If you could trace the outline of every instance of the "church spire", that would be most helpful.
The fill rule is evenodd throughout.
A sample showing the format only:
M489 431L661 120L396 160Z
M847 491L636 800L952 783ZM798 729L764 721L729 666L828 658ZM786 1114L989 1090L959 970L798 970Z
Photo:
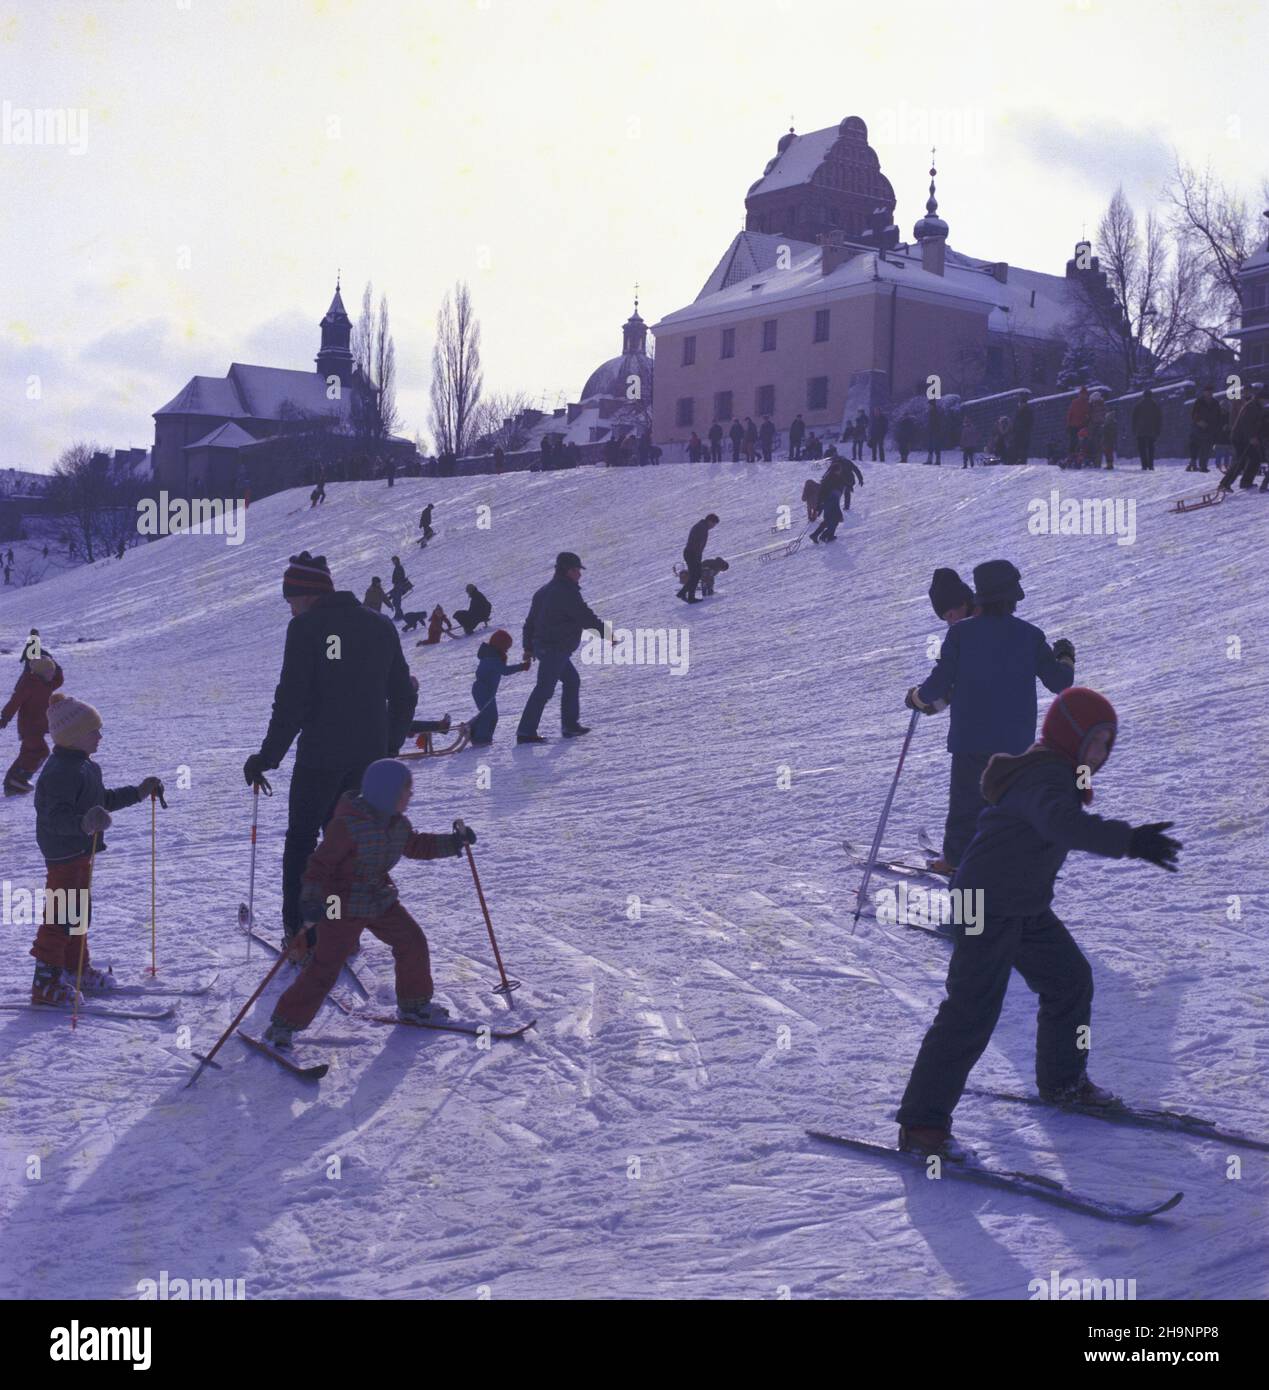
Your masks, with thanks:
M316 358L317 371L325 378L337 377L343 386L351 385L353 370L353 359L350 346L352 324L343 304L340 288L341 277L337 272L337 284L329 309L320 322L321 339L319 352Z
M646 324L639 314L638 282L635 285L634 308L631 316L623 326L623 355L640 355L646 353Z

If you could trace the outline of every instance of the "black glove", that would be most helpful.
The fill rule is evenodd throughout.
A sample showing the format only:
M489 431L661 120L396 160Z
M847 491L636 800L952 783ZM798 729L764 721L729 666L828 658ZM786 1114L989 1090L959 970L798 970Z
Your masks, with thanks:
M924 703L918 694L918 687L912 687L907 692L904 703L907 708L918 711L927 715L932 715L939 712L946 707L946 703L942 701L936 701L931 704Z
M463 852L464 847L476 843L476 832L470 827L465 825L457 819L454 823L454 832L451 837L454 855L460 856Z
M1160 822L1142 825L1133 829L1128 850L1129 857L1147 861L1170 872L1177 871L1176 856L1183 845L1163 832L1173 827L1174 822Z
M1066 638L1056 639L1053 648L1054 657L1058 660L1068 662L1073 668L1075 663L1075 650L1073 644Z
M267 792L270 785L263 774L270 766L266 761L263 754L258 753L250 756L244 763L243 771L246 782L249 787L253 787L258 784Z

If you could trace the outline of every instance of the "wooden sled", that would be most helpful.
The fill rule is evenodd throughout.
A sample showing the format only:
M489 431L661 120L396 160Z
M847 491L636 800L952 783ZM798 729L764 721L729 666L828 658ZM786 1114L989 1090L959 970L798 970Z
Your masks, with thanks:
M1178 514L1216 505L1222 502L1227 494L1222 488L1218 488L1189 498L1178 499L1170 510Z
M417 751L398 754L398 760L416 760L429 757L441 756L458 752L466 748L470 741L470 727L460 721L450 732L455 735L454 742L448 746L439 748L434 745L434 735L430 733L420 734L416 741Z

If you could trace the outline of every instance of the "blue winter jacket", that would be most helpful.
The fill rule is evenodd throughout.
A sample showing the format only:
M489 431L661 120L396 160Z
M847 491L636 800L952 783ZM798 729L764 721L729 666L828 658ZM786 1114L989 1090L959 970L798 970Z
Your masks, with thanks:
M987 806L980 814L975 833L951 882L954 889L983 890L985 916L1031 916L1045 911L1052 902L1055 880L1068 852L1073 849L1119 859L1127 855L1133 827L1125 821L1106 819L1084 810L1074 768L1058 754L1036 748L1020 757L997 755L991 759L981 781Z
M1074 682L1073 667L1055 658L1042 630L1012 615L981 615L954 623L945 636L938 662L917 692L924 702L950 701L950 723L947 746L952 753L1021 753L1033 743L1037 718L1036 678L1055 694L1067 688Z
M501 679L510 672L521 670L520 666L510 667L500 649L486 642L482 644L478 650L478 662L476 675L472 688L472 695L479 709L496 697Z
M82 817L91 807L102 806L109 813L139 803L142 798L136 786L105 789L101 769L85 752L56 746L37 779L34 796L37 844L47 863L61 862L90 854L93 838L82 831ZM97 836L97 854L107 849L103 836Z

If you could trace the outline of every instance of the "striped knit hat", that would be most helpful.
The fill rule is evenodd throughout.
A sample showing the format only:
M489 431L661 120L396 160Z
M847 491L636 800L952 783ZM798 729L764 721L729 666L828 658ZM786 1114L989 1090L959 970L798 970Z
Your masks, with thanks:
M56 746L84 752L88 751L85 745L89 736L102 727L102 719L97 710L89 704L56 691L50 697L48 712L48 722L50 735Z
M291 557L283 578L283 597L288 598L309 597L335 591L325 556L314 557L304 550L299 555Z

